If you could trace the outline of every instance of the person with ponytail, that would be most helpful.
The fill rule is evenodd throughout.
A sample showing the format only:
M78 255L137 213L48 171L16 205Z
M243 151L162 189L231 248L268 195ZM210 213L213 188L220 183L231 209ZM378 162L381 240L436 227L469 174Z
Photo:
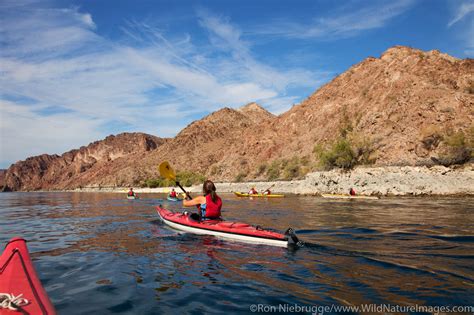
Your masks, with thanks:
M186 197L183 201L183 206L187 207L192 206L198 206L199 210L199 215L198 217L191 215L191 218L199 220L210 220L221 219L221 212L222 202L221 198L217 195L216 190L214 183L210 180L206 180L203 185L203 196L198 196L188 201Z

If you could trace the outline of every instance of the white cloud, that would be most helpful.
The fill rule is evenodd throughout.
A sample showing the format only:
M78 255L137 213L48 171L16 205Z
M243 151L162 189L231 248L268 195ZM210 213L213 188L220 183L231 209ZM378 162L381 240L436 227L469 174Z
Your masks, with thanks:
M295 84L303 86L309 85L315 87L320 83L320 79L326 75L322 72L318 73L303 69L284 70L271 67L259 61L251 55L251 49L252 47L250 43L242 39L242 33L237 27L233 25L226 19L217 17L205 10L200 9L198 13L201 25L206 28L210 35L215 48L227 52L231 55L232 59L226 59L221 62L213 63L219 66L219 70L224 76L230 74L238 74L242 80L252 81L257 82L263 86L275 90L280 96L289 85ZM261 98L269 98L269 96Z
M474 12L474 1L470 1L468 2L464 2L460 4L456 11L455 15L448 24L448 27L450 27L454 24L458 22L473 12Z
M354 4L345 6L337 12L328 15L324 17L318 17L306 23L296 23L292 21L275 21L271 24L261 25L254 34L281 36L290 38L303 39L315 38L319 39L330 40L354 36L359 34L364 31L380 28L386 25L394 18L405 12L412 4L414 0L401 0L397 1L380 1L372 2L371 5L363 7Z
M469 16L474 12L474 1L470 0L471 1L458 2L459 4L455 9L454 15L451 19L447 26L449 28L458 23L455 36L463 42L465 56L473 58L474 54L474 18L465 19ZM465 20L465 23L461 22Z
M88 119L72 114L61 114L57 115L53 118L35 114L30 108L7 101L0 100L0 162L3 167L7 167L6 163L24 159L29 156L38 155L46 153L51 154L59 154L97 140L101 135L97 130L103 121L95 119Z
M81 13L78 8L60 9L37 8L33 5L14 7L5 4L0 10L3 19L0 35L4 44L0 53L0 91L3 96L1 122L2 160L13 161L35 154L47 152L57 152L84 144L107 135L107 126L121 124L125 126L123 131L132 130L150 132L159 136L171 136L185 126L193 116L198 118L209 111L225 106L237 107L252 101L260 102L279 111L284 107L283 102L294 97L286 95L286 89L292 86L303 86L320 83L321 74L301 69L287 71L271 67L257 60L251 53L252 44L243 40L241 30L227 20L202 11L198 14L201 26L207 30L210 42L204 47L195 47L189 34L174 35L171 39L165 36L161 30L144 23L130 22L123 29L127 37L117 43L100 36L92 16L88 13ZM41 111L50 108L64 108L68 113L48 113L47 118ZM27 99L27 104L20 100Z

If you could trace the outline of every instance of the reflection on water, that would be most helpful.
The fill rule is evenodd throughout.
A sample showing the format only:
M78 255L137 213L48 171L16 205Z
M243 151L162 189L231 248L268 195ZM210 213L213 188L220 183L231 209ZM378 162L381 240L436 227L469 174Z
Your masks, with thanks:
M159 203L178 211L181 205L161 200L164 195L141 195L142 199L128 200L123 195L100 193L4 193L0 195L0 242L4 243L16 234L26 238L41 279L59 312L65 314L110 313L148 314L179 311L201 313L248 312L251 304L351 305L388 303L402 305L474 305L474 219L472 198L406 198L371 200L329 200L311 197L248 200L224 194L226 218L274 228L281 231L292 225L306 244L303 248L293 251L282 248L220 240L210 236L181 234L169 229L160 222L153 207Z

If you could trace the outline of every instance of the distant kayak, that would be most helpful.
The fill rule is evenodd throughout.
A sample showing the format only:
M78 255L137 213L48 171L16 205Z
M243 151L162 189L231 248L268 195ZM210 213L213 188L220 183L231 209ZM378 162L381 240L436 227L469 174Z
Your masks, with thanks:
M177 201L182 201L182 199L176 198L175 198L168 196L167 199L168 201L179 202Z
M274 198L278 198L285 197L285 195L281 194L250 194L239 192L234 192L235 195L239 197L261 197Z
M138 199L140 198L136 196L127 196L127 199L131 200Z
M290 245L297 245L299 241L292 229L288 229L284 234L267 230L257 226L252 226L248 224L239 222L233 222L222 220L213 220L197 221L192 219L188 213L174 213L158 205L157 210L158 214L164 223L175 229L196 234L212 235L223 238L231 239L236 241L259 244L263 244L282 247L287 247Z
M29 255L25 240L21 238L13 238L7 244L0 258L0 291L1 295L0 298L3 302L0 307L0 314L56 314L54 307L48 297L37 275ZM6 299L12 301L13 305L5 300ZM15 303L20 306L20 308L15 308ZM3 305L9 310L3 310Z
M343 199L369 199L373 200L378 199L380 198L376 196L370 196L356 195L354 196L346 194L322 194L320 195L324 198Z

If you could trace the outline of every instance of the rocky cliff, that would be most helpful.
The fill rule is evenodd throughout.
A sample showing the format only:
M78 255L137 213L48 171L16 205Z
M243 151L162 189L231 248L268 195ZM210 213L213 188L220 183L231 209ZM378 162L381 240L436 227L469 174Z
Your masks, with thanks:
M10 167L5 176L6 188L28 190L32 189L69 188L91 185L138 185L146 179L158 177L157 166L162 160L168 160L178 169L203 173L216 180L231 181L240 176L247 179L266 177L261 165L269 166L272 161L296 157L305 159L308 170L314 170L317 160L313 152L315 145L330 145L344 133L350 132L351 136L371 143L375 149L374 161L376 166L409 165L432 165L443 149L443 144L440 140L445 133L472 130L474 115L474 59L460 60L437 51L427 52L407 47L397 46L387 50L378 58L370 57L352 67L322 87L307 99L279 116L275 116L253 102L239 109L224 108L190 124L174 138L166 140L143 134L132 134L120 135L59 156L44 155L19 162Z
M6 169L0 169L0 187L1 189L4 185L5 176L7 171Z
M76 150L72 150L61 155L51 155L45 154L38 156L28 158L24 161L20 161L12 165L4 175L3 182L3 190L28 190L51 189L60 189L73 186L87 185L95 182L100 175L103 169L107 169L107 165L114 161L127 158L141 152L149 152L156 149L166 141L160 138L141 133L121 133L123 134L109 136L103 140L94 142Z
M377 143L377 165L410 165L430 163L432 155L436 155L436 147L427 145L425 140L437 132L444 133L448 131L467 130L473 126L474 110L474 59L460 60L437 51L426 52L406 47L397 46L387 50L380 58L369 58L354 66L317 91L300 105L293 108L279 117L273 123L282 142L289 143L278 153L285 156L295 152L299 154L310 154L314 144L328 142L338 136L338 129L344 124L350 124L354 134L362 138L368 138ZM296 137L298 141L288 141Z

